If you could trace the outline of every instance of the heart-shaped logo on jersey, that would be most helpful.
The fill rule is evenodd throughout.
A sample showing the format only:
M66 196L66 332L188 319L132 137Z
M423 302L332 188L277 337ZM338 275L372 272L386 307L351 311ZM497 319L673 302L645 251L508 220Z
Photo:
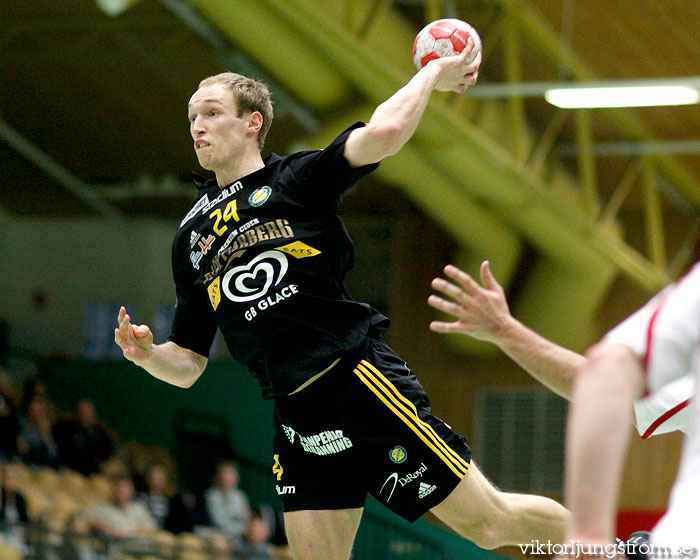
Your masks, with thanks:
M235 302L248 302L263 297L268 291L270 287L279 283L285 275L288 268L287 257L279 251L271 250L263 253L254 258L249 263L230 269L222 278L221 288L226 297Z

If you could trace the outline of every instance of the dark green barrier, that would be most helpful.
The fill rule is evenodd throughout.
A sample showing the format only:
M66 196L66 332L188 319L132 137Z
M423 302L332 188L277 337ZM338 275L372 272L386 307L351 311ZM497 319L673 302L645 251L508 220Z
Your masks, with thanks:
M141 369L125 361L101 363L79 360L49 360L41 370L49 393L59 408L72 411L80 398L88 398L93 401L102 420L117 431L123 441L136 440L147 445L152 444L161 445L171 452L175 450L175 428L189 412L203 413L227 423L233 446L244 455L262 463L271 465L272 417L272 402L262 400L256 379L230 362L211 363L194 386L188 389L178 388L153 378ZM193 423L198 420L193 414Z

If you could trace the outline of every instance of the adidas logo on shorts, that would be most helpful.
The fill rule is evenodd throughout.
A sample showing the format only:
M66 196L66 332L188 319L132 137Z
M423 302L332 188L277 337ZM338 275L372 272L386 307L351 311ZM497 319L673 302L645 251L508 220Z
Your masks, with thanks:
M436 486L434 485L427 484L423 482L420 482L419 491L419 499L425 498L427 496L431 493L436 489Z

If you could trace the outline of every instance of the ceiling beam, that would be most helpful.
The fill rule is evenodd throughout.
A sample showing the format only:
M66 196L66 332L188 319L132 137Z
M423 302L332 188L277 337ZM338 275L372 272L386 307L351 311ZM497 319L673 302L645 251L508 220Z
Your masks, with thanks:
M13 16L7 27L3 26L2 35L16 32L36 34L76 32L88 32L106 21L105 16L100 11L96 10L92 13L82 12L78 15L67 14L53 15L45 13L35 16ZM145 17L141 14L133 13L126 13L116 18L108 20L111 28L122 29L139 30L144 32L160 28L168 29L174 27L174 20L166 13L152 13ZM30 49L33 45L27 45Z
M599 157L610 157L652 155L671 155L675 154L696 155L700 154L700 139L694 140L663 140L629 141L598 142L593 144L592 149L593 154ZM566 156L576 156L580 150L576 143L567 143L557 146L557 153Z
M592 221L579 215L573 206L554 199L545 186L506 150L443 102L449 97L436 94L429 105L413 139L396 155L384 160L377 172L401 189L462 245L461 263L473 273L481 259L488 257L500 277L507 283L520 253L520 236L524 237L540 251L537 279L530 282L518 300L525 310L522 316L527 319L534 313L542 314L542 285L558 285L560 278L565 280L550 302L563 317L571 317L565 313L574 291L583 305L576 309L579 328L571 326L566 330L567 340L588 341L584 327L589 327L612 280L622 269L647 287L656 287L665 280L664 274L622 242L597 229ZM387 18L376 21L370 33L359 42L352 33L354 27L330 10L318 10L320 0L266 0L267 5L274 6L288 26L315 47L369 104L361 120L369 119L373 104L383 101L406 83L415 70L408 64L412 30L406 27L401 35L390 28L401 26L400 18ZM338 129L337 122L327 122L318 136L331 137ZM561 341L564 334L558 323L555 328L542 328L543 333ZM349 122L355 119L354 111L343 110L343 117ZM372 40L381 42L380 50Z
M582 62L569 47L561 43L560 37L536 12L533 8L525 3L514 0L497 0L505 6L515 3L518 9L514 11L524 35L541 54L549 59L554 66L564 68L574 81L596 81L596 76L592 70ZM677 191L695 205L700 207L700 185L695 177L677 160L668 154L660 154L654 158L654 164L676 187ZM628 110L624 109L606 109L600 112L624 137L642 140L652 136L646 126Z
M217 53L217 59L224 69L234 71L263 80L268 86L275 101L277 111L289 114L303 127L306 132L316 132L320 127L320 122L312 112L299 102L282 87L276 79L266 72L253 60L241 51L234 51L231 47L228 39L210 25L189 3L182 0L160 0L161 4L173 14Z
M655 290L668 282L667 274L611 232L598 229L594 223L552 194L541 179L532 175L506 150L472 124L458 117L442 101L446 97L436 96L429 105L412 141L429 161L469 197L473 197L488 208L498 209L499 215L519 230L539 249L553 258L577 267L584 261L599 264L602 258L627 274L647 290ZM410 76L410 46L414 32L406 25L401 33L391 29L400 25L399 18L391 18L375 23L371 35L359 42L349 28L332 10L318 10L321 1L281 0L264 0L263 5L275 10L276 16L338 72L360 93L372 103L381 102L406 83ZM383 49L378 50L372 40L381 42Z
M0 118L0 138L17 152L26 158L62 186L102 216L111 219L117 219L123 217L120 212L102 199L87 185L68 170Z
M278 11L262 2L219 0L190 0L190 4L196 8L198 14L207 19L236 46L252 55L267 72L255 77L274 74L277 83L296 99L303 100L305 105L317 110L333 108L351 101L352 95L336 69L318 52L317 48L289 27L279 16ZM168 4L183 4L182 0L167 0Z

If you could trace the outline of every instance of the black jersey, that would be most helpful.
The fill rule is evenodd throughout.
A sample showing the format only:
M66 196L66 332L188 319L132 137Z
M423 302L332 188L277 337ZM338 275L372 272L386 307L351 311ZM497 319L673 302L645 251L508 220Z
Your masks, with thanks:
M366 304L354 301L342 286L343 279L354 263L354 245L336 211L341 195L378 164L353 169L343 155L345 142L350 132L363 124L357 123L341 134L324 150L299 152L283 157L274 154L265 159L265 167L222 188L213 180L197 184L200 194L180 225L173 244L172 257L177 303L170 340L203 356L207 356L218 326L234 359L248 368L259 379L265 398L289 394L342 356L360 347L369 333L388 327L388 319Z

